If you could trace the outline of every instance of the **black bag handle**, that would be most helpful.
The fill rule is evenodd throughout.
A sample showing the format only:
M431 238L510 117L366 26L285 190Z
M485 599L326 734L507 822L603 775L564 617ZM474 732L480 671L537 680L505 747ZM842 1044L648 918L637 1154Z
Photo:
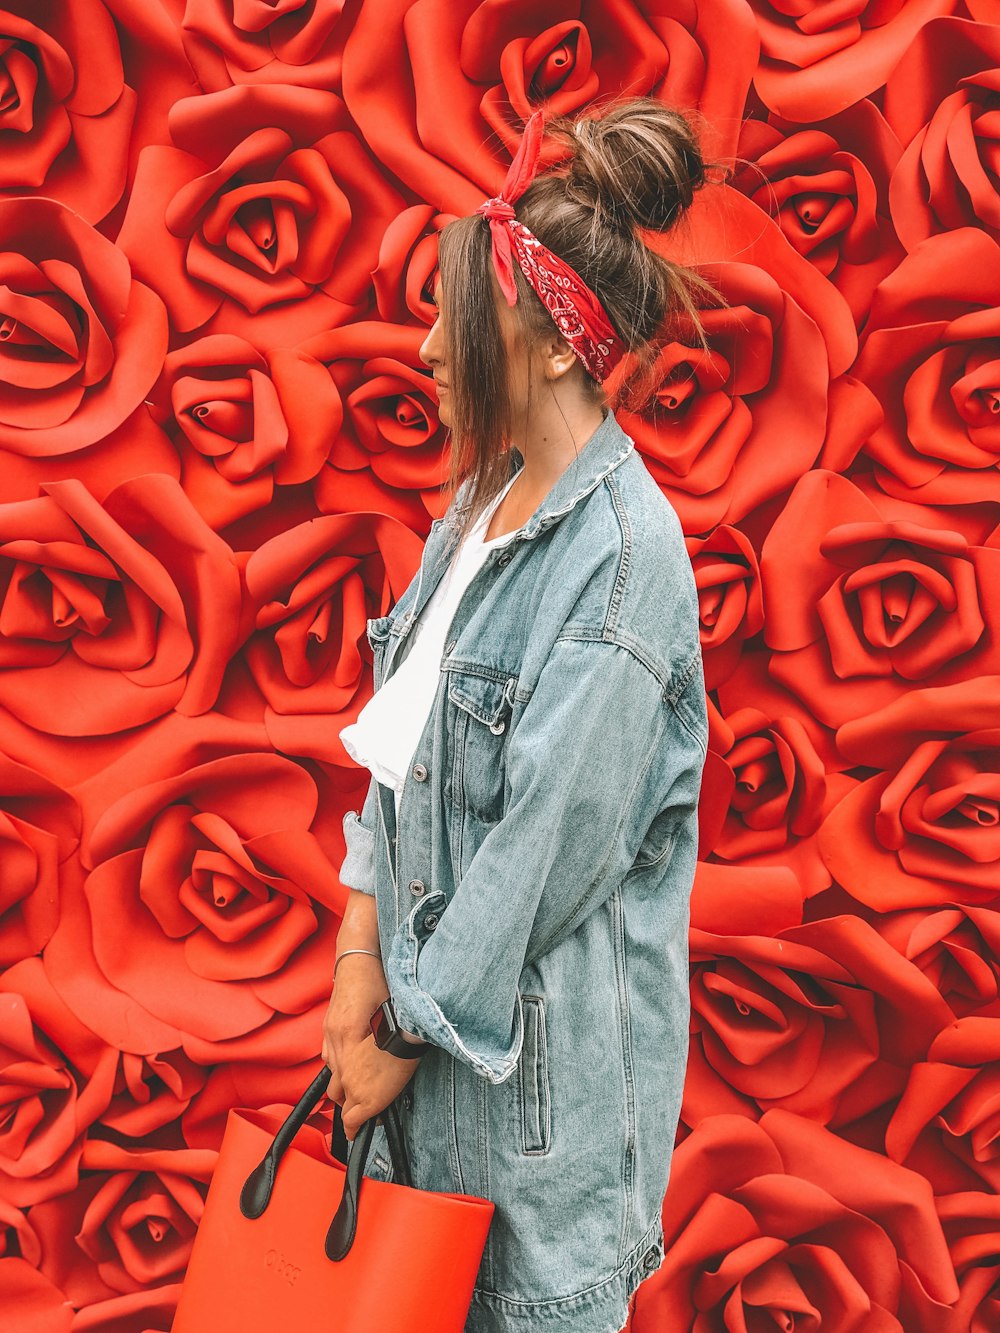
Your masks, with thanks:
M325 1246L328 1257L334 1260L342 1259L349 1251L356 1232L359 1189L379 1116L383 1118L396 1181L411 1186L412 1178L395 1102L391 1102L382 1112L364 1121L352 1142L347 1141L343 1130L342 1109L339 1103L335 1103L331 1153L344 1164L338 1145L345 1145L347 1174L341 1203L328 1231ZM260 1218L270 1202L278 1167L295 1136L327 1093L331 1070L324 1064L277 1132L263 1159L247 1178L241 1191L239 1203L241 1214L249 1219Z

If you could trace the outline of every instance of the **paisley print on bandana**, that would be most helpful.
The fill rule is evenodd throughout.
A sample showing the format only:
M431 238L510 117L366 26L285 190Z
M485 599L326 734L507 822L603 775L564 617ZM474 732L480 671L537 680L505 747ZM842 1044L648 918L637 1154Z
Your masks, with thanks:
M475 212L487 218L491 227L493 260L498 280L509 306L516 304L517 290L513 280L512 255L561 332L593 379L603 383L618 364L625 350L595 294L569 264L550 251L514 214L513 204L533 180L537 168L543 121L542 111L535 111L528 121L519 147L499 195L486 200Z

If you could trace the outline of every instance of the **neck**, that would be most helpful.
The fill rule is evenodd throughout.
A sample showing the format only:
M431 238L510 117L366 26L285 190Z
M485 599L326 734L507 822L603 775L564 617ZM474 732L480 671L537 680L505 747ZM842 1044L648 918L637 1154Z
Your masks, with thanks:
M544 497L605 419L605 413L599 405L579 401L559 403L553 395L547 402L533 403L527 425L515 421L512 440L524 458L524 467L515 487L522 492L522 505L526 496Z

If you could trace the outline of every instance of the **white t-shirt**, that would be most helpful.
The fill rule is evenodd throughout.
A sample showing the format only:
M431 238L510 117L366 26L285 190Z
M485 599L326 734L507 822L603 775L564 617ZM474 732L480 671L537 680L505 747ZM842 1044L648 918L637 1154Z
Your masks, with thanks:
M509 542L514 533L506 533L487 542L482 538L492 516L516 478L516 472L463 540L443 576L404 641L405 653L389 677L365 705L356 720L338 732L350 757L367 768L382 783L394 789L397 820L403 783L432 706L441 677L441 661L450 625L462 595L491 549Z

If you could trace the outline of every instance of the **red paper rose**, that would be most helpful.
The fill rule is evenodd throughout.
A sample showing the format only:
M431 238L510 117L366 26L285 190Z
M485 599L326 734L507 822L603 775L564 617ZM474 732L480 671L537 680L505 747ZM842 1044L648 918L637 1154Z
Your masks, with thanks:
M403 210L387 226L381 239L378 266L371 272L379 317L388 323L404 323L413 316L429 326L438 316L431 299L437 263L439 233L455 218L454 214L438 213L430 206L419 203Z
M561 115L584 111L590 103L628 94L657 96L668 103L698 107L711 127L708 156L731 151L757 54L752 19L745 6L732 1L683 5L674 0L587 0L557 15L543 7L499 6L487 0L465 0L445 8L431 0L388 0L359 10L344 50L343 92L351 112L379 160L422 197L440 209L465 215L500 187L506 168L497 161L493 145L499 139L512 157L524 123L539 105ZM543 162L552 160L547 146Z
M703 353L684 317L675 318L675 337L658 354L659 385L652 402L641 415L621 410L618 418L638 446L649 469L675 507L688 534L705 533L721 522L734 522L792 485L817 459L831 466L846 466L879 416L878 405L864 386L845 373L856 353L856 334L849 308L823 277L788 245L775 226L734 189L710 186L696 195L685 232L650 239L655 248L674 262L695 265L729 302L728 309L702 309L700 316L711 346ZM739 253L739 260L716 261L718 254Z
M699 598L700 633L706 688L713 689L731 674L739 658L743 642L759 632L763 625L764 615L757 557L749 538L737 529L728 525L721 525L705 538L686 538L686 546L693 570Z
M73 736L113 733L148 721L172 708L194 715L212 706L239 633L240 579L233 554L193 509L177 482L163 474L148 474L123 483L108 495L103 506L74 478L43 484L44 497L0 506L0 696L0 701L22 720L43 731ZM55 690L61 706L51 707Z
M5 1109L0 1125L0 1188L7 1203L23 1207L75 1188L84 1134L109 1103L114 1077L114 1054L80 1022L52 989L37 958L26 959L0 975L0 1103Z
M958 1017L985 1009L1000 999L1000 914L989 908L961 905L932 910L917 909L884 914L874 924L876 929L899 952L922 970Z
M392 518L368 513L319 518L274 537L250 555L245 574L248 595L256 611L256 631L247 644L246 661L268 706L264 719L275 749L353 766L339 738L339 729L354 721L370 694L371 649L365 632L368 616L381 615L403 593L419 566L422 543L414 533Z
M737 152L748 161L735 172L731 183L776 220L789 243L837 287L849 304L859 327L865 321L874 287L900 260L902 252L889 217L889 180L900 154L900 145L873 102L863 98L843 112L803 129L773 114L766 123L749 118L744 121Z
M61 863L77 848L81 820L75 801L46 778L0 754L0 863L4 867L0 883L0 965L12 963L42 950L56 928L59 912L59 879Z
M74 0L73 12L56 0L4 0L0 15L0 81L6 90L0 106L0 192L11 195L38 193L63 201L92 224L101 220L118 202L125 183L129 135L135 111L136 95L124 84L121 54L114 23L101 0Z
M327 464L313 485L319 507L330 514L375 511L391 515L425 536L428 513L437 518L445 512L450 497L441 490L447 478L447 436L437 417L437 400L432 378L419 359L419 348L426 336L426 329L361 321L305 341L299 351L326 365L339 393L343 412L343 426L331 445Z
M870 924L846 915L787 927L772 936L713 933L694 928L691 933L692 1037L681 1118L691 1128L713 1113L736 1112L756 1118L760 1111L778 1106L830 1126L850 1124L896 1097L905 1085L907 1066L924 1057L937 1032L950 1021L950 1010L927 978L881 939Z
M1000 417L996 410L996 387L1000 380L997 346L1000 335L1000 245L975 227L961 227L921 242L876 290L855 370L882 402L886 421L871 434L864 451L876 462L875 476L889 493L925 504L971 504L1000 499Z
M235 84L264 82L303 85L339 91L342 48L348 25L342 20L346 0L186 0L182 24L185 36L185 48L204 88L211 90Z
M812 1122L776 1108L755 1123L737 1115L708 1117L675 1150L663 1213L667 1257L661 1267L638 1290L632 1328L637 1333L668 1328L674 1333L710 1326L751 1328L764 1319L775 1328L813 1325L837 1333L860 1328L892 1333L938 1333L959 1291L928 1181L886 1158L845 1141Z
M278 85L271 87L241 87L177 102L168 118L175 147L151 146L143 150L119 241L138 271L164 298L175 326L185 332L204 325L227 302L224 318L211 331L242 331L249 327L246 314L255 315L254 327L283 342L332 325L367 303L381 232L402 206L402 199L384 178L351 129L341 99L329 92Z
M1000 1234L1000 1199L994 1194L963 1191L938 1197L935 1202L950 1249L960 1288L960 1296L950 1319L942 1322L942 1333L988 1333L1000 1324L1000 1289L997 1263L1000 1253L997 1239Z
M136 747L113 770L96 775L84 801L99 814L84 843L84 863L93 867L85 887L87 911L82 918L63 915L76 943L77 963L61 930L47 952L47 965L60 991L99 1008L91 1022L110 1037L121 1020L92 984L81 995L72 976L84 966L82 952L91 946L100 973L124 1000L130 1039L144 1045L165 1028L173 1037L153 1049L172 1049L187 1035L216 1042L257 1030L276 1013L296 1016L329 996L336 931L346 898L331 862L338 851L331 833L335 812L320 810L316 781L301 767L272 753L234 753L158 777L169 756L154 734L145 747Z
M102 1116L102 1124L132 1139L141 1139L177 1119L201 1093L206 1080L206 1071L191 1060L183 1050L179 1049L141 1057L128 1051L119 1052L113 1095L108 1107Z
M167 345L167 322L162 304L154 292L133 279L126 256L72 211L51 198L0 200L0 234L4 241L0 259L0 447L30 457L45 457L82 449L116 429L138 406L159 372Z
M770 717L756 708L746 706L723 717L713 709L710 747L717 760L706 773L705 803L718 803L726 809L725 820L712 842L712 856L746 865L784 864L793 869L808 897L829 886L830 878L816 846L815 835L826 813L854 783L840 774L827 774L804 726L793 716Z
M875 712L920 682L957 680L1000 669L1000 611L990 593L1000 579L1000 537L996 532L980 545L933 510L917 510L870 489L867 494L848 479L817 468L799 481L764 543L760 565L769 611L763 637L774 651L769 666L772 676L829 727Z
M991 160L996 150L997 133L993 124L1000 67L1000 35L994 21L975 24L965 18L942 17L923 27L886 82L884 98L885 116L906 148L891 181L890 200L895 228L908 250L930 235L970 225L982 227L995 241L1000 241L1000 194Z
M832 7L788 7L774 0L751 0L760 31L761 59L753 81L765 104L792 121L813 121L835 113L881 87L891 70L926 22L952 9L954 0L915 0L885 8L875 0L859 0L848 11Z
M74 1192L35 1206L31 1216L42 1243L41 1271L79 1307L122 1293L135 1293L179 1279L187 1265L217 1154L207 1149L154 1149L128 1148L93 1138L84 1147L82 1165L88 1173Z
M182 485L197 510L213 527L220 528L271 503L276 487L305 483L318 473L341 424L341 404L325 367L293 350L278 349L264 354L240 337L217 335L197 340L167 356L162 375L150 394L154 418L165 428L178 449L182 465Z
M1000 1017L969 1015L952 1023L935 1037L924 1062L915 1063L886 1131L885 1144L888 1155L926 1176L938 1193L987 1187L995 1194L1000 1184L1000 1137L998 1133L996 1109L1000 1095Z
M854 897L879 911L924 905L956 904L993 905L1000 891L997 871L1000 853L1000 677L984 677L953 686L911 691L876 716L847 724L838 731L838 745L849 761L887 769L853 789L828 816L819 835L820 850L833 875Z

